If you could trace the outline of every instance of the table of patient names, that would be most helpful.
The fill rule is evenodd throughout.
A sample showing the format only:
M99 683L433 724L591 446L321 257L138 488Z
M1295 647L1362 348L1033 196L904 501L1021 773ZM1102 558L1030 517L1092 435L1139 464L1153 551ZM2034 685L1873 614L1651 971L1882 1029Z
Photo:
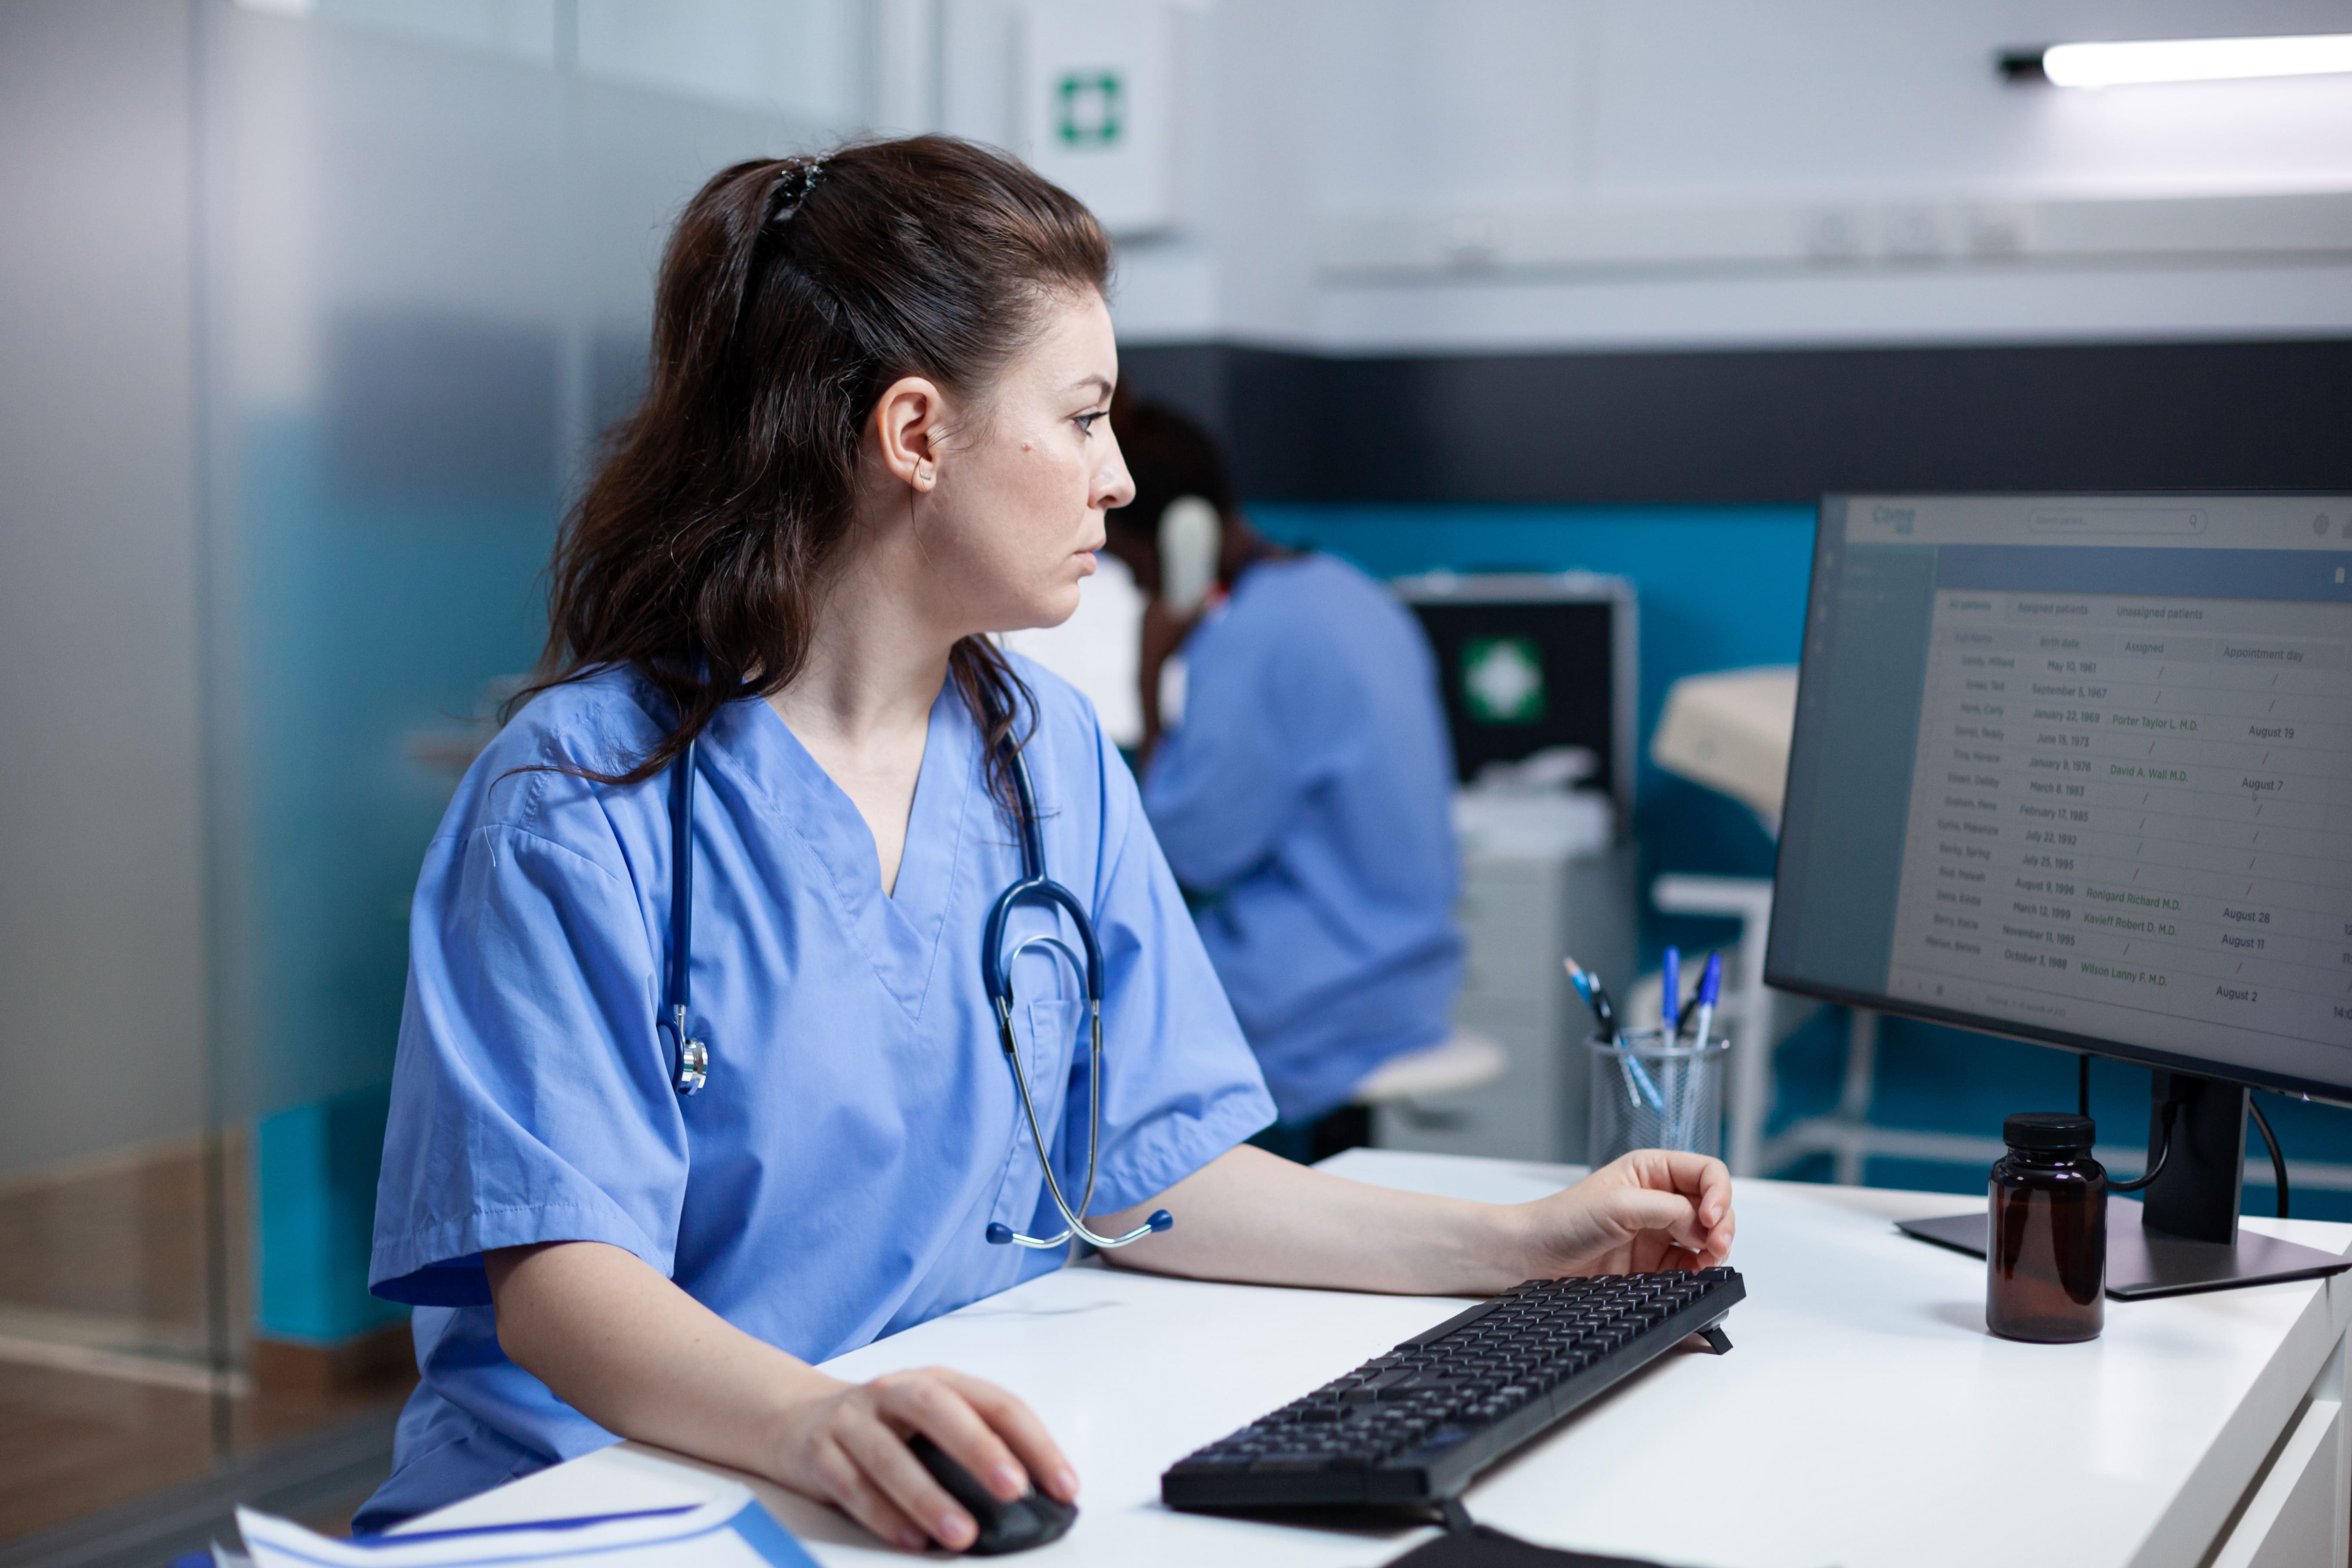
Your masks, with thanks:
M2352 1047L2352 605L2221 599L2165 599L1938 589L1934 611L1888 985L1892 994L2047 1028L2198 1047L2215 1024Z

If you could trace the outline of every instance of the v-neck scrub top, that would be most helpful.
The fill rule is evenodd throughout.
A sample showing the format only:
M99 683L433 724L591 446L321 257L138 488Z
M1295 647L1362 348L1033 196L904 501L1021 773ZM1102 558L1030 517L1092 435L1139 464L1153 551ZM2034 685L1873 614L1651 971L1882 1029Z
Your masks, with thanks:
M412 911L410 969L377 1205L371 1280L375 1294L412 1304L422 1382L399 1422L394 1474L354 1521L366 1532L615 1440L500 1352L481 1252L560 1239L604 1242L634 1254L741 1330L814 1363L1058 1268L1063 1255L986 1243L992 1220L1042 1235L1059 1230L981 980L982 921L998 894L1021 875L1017 834L987 789L981 731L950 683L934 704L894 896L882 891L875 841L856 807L762 700L723 708L698 747L691 1026L713 1056L707 1089L678 1097L656 1023L670 929L670 772L625 788L530 767L569 763L615 773L658 742L660 700L634 673L615 669L536 697L471 767L426 854ZM1272 1121L1272 1101L1139 805L1134 782L1082 696L1039 667L1014 659L1037 704L1026 753L1038 796L1047 872L1088 904L1105 956L1103 1141L1092 1213L1111 1213L1159 1194ZM1015 965L1016 1020L1045 1134L1073 1204L1084 1172L1087 1094L1082 977L1049 949L1031 949ZM1067 916L1024 903L1007 940L1053 931L1083 952Z

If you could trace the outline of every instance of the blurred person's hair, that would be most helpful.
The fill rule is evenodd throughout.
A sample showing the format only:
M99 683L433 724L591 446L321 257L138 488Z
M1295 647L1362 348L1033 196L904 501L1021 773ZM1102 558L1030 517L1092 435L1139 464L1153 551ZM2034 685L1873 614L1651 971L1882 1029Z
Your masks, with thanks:
M1165 404L1139 397L1121 388L1113 398L1109 418L1136 490L1132 502L1106 514L1106 524L1144 539L1155 539L1160 517L1171 501L1194 495L1209 502L1224 520L1234 517L1238 500L1218 442L1201 425Z
M670 730L626 772L586 777L632 784L659 772L732 700L777 692L803 669L815 606L849 537L864 430L880 394L901 376L922 375L971 400L981 417L996 379L1041 331L1053 299L1106 289L1110 251L1100 227L1081 203L1008 157L950 137L927 136L845 146L824 157L742 162L714 175L684 208L667 245L656 286L649 384L641 405L612 432L601 466L566 520L551 564L550 636L533 682L514 701L615 666L631 666L671 700ZM993 793L1011 808L1013 781L1000 746L1027 694L996 647L973 636L950 651L950 677L984 732Z

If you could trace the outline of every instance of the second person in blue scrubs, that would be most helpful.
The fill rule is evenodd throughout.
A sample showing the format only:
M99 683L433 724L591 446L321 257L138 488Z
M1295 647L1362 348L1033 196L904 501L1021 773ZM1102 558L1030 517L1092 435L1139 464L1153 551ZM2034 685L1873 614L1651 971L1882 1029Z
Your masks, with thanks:
M1272 1284L1473 1295L1537 1276L1714 1263L1732 1240L1729 1182L1720 1163L1687 1154L1634 1154L1568 1190L1521 1206L1485 1205L1363 1187L1240 1145L1274 1110L1122 764L1083 697L986 637L1068 616L1129 479L1105 414L1117 377L1103 234L1078 203L1000 154L928 137L726 169L687 205L657 281L651 384L567 522L551 572L551 638L541 682L457 792L420 874L370 1278L378 1294L414 1304L421 1383L400 1423L394 1473L354 1523L371 1531L625 1436L713 1459L836 1505L890 1543L968 1545L975 1526L907 1447L923 1432L1000 1496L1077 1493L1077 1470L1019 1398L948 1368L845 1383L814 1363L1013 1285L1059 1259L986 1241L990 1224L1058 1230L981 975L982 924L998 892L1023 874L1005 743L1018 747L1035 782L1046 869L1087 908L1103 943L1105 1054L1096 1225L1119 1231L1165 1205L1175 1227L1110 1256L1121 1267ZM1047 1153L1070 1186L1081 1181L1091 1095L1080 978L1046 948L1017 966L1015 1017ZM670 947L670 787L687 741L695 741L693 1034L711 1046L709 1086L681 1096L657 1022ZM1077 936L1066 912L1024 906L1009 939Z
M1454 912L1459 868L1450 815L1454 770L1433 660L1415 618L1392 595L1357 568L1330 555L1281 550L1257 533L1240 512L1224 462L1207 432L1175 410L1120 394L1112 418L1136 486L1135 500L1108 517L1108 542L1149 596L1139 669L1145 722L1142 799L1154 833L1195 912L1201 937L1260 1065L1282 1121L1257 1142L1302 1160L1366 1142L1367 1114L1348 1103L1359 1085L1391 1058L1439 1044L1448 1034L1463 961ZM1208 503L1222 520L1217 590L1200 610L1180 613L1164 602L1159 533L1167 509L1190 496ZM1158 702L1162 665L1181 646L1185 673L1181 722L1165 723Z

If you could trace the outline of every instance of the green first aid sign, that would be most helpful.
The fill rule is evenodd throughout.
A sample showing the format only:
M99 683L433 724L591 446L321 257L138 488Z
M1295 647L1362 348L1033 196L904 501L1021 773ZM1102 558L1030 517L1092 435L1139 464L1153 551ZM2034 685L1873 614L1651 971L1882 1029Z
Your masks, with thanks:
M1066 72L1058 79L1055 121L1058 139L1070 148L1108 148L1118 142L1122 129L1124 90L1119 74L1110 69Z
M1532 639L1523 637L1472 638L1463 645L1460 658L1460 677L1468 711L1475 720L1496 724L1525 724L1541 721L1546 711L1544 674L1538 649Z

